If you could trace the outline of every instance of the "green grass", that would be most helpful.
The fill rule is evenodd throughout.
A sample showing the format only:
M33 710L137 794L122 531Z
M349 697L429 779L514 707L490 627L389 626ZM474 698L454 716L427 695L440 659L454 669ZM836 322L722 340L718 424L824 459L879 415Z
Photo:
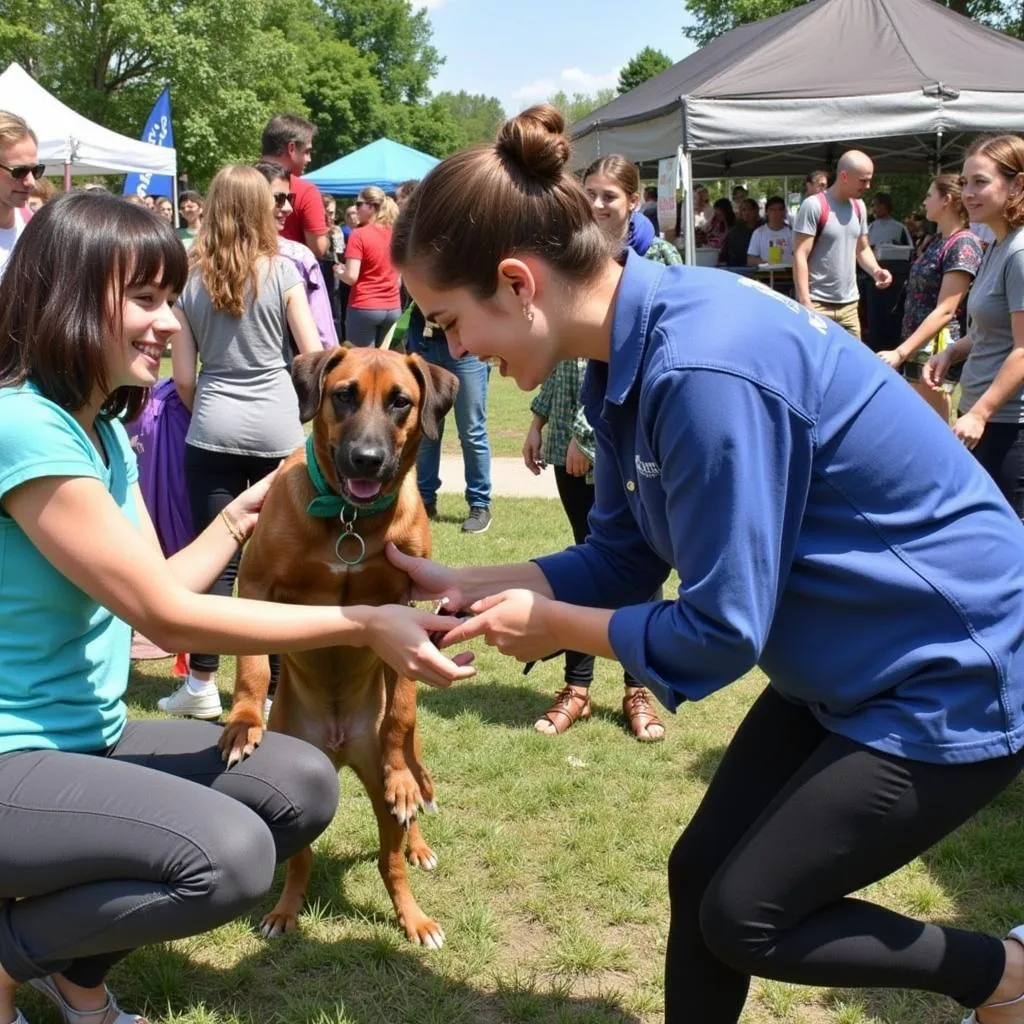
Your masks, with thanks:
M529 405L533 395L520 391L513 380L502 377L494 370L490 378L488 397L488 431L492 446L492 455L520 458L524 438L531 419ZM450 415L447 419L442 449L445 454L458 455L460 450L454 417ZM165 357L161 363L160 378L172 376L170 359Z
M562 682L560 662L542 663L526 678L518 665L482 648L477 678L446 691L419 688L419 714L426 761L437 783L439 813L424 820L425 837L441 858L435 873L412 872L413 889L422 908L441 922L448 938L444 950L432 953L409 945L399 931L375 865L376 823L361 786L350 771L343 773L340 807L333 825L319 841L309 903L299 932L270 943L257 936L255 925L276 899L282 878L255 914L206 935L137 951L116 968L110 980L123 1005L145 1011L155 1024L534 1024L653 1024L662 1017L662 966L668 917L665 866L671 847L693 813L729 738L765 681L757 671L719 694L668 717L666 742L642 746L629 737L620 718L621 678L613 664L600 662L594 688L595 717L555 739L537 734L531 726ZM1019 852L1024 844L1024 787L1018 785L928 855L870 889L867 895L896 910L995 931L1024 918ZM755 981L743 1021L747 1024L946 1024L960 1017L949 1001L915 993L817 990ZM566 543L569 531L556 501L496 500L494 526L483 538L460 534L461 499L442 495L435 535L436 556L455 565L521 559ZM157 698L171 688L168 662L138 663L129 693L133 716L151 716ZM57 1021L33 994L25 993L24 1010L36 1024ZM227 662L218 680L229 700L233 667Z

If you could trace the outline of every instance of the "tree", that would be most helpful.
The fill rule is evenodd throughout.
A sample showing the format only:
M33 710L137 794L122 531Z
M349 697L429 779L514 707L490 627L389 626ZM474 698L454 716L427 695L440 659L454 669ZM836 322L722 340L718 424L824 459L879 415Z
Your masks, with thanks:
M643 49L624 66L619 75L618 92L624 94L630 91L645 81L659 74L671 66L672 62L670 58L661 51L648 46Z
M427 98L429 82L445 61L431 44L432 31L426 8L422 6L414 13L410 0L324 0L322 7L333 18L338 38L348 42L371 61L375 76L380 80L384 101L416 103Z
M562 113L568 125L572 125L600 107L612 101L617 94L614 88L599 89L595 94L573 93L571 97L561 89L548 98L547 102L559 109Z
M802 5L806 0L683 0L684 9L695 22L683 28L683 33L701 47L734 27L767 18ZM1018 0L933 0L949 9L1019 38L1024 38L1024 5Z
M459 133L459 144L457 148L463 148L477 143L493 141L499 128L506 118L506 114L499 100L485 95L471 95L464 91L458 93L446 92L439 93L435 98L435 102L448 112L455 124Z
M0 0L0 67L15 59L48 90L89 118L132 137L138 137L153 102L167 83L171 86L172 115L179 166L201 188L224 163L253 161L259 154L261 130L271 115L287 111L309 117L318 126L313 158L318 164L386 135L441 157L461 145L458 125L447 107L429 99L426 86L441 60L430 44L430 22L411 12L408 0L234 0L176 0L173 5L157 0ZM345 38L348 18L360 21L351 41Z

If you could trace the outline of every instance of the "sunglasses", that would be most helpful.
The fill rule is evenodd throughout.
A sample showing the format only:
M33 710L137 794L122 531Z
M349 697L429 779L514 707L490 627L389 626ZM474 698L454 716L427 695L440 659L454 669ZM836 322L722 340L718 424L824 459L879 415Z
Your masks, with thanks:
M289 192L273 192L274 205L279 209L283 208L286 202L290 205L294 205L295 199L295 193Z
M39 179L44 175L46 167L44 164L10 166L0 163L0 167L8 172L15 180L22 181L31 174L34 178Z
M357 200L355 204L354 204L357 208L363 206L375 206L378 205L370 201L362 200Z

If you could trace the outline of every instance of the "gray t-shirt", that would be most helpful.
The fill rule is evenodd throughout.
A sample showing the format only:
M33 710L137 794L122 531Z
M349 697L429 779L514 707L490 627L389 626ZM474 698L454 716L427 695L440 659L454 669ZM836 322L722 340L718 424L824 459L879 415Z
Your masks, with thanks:
M904 246L913 244L905 226L893 217L872 220L868 230L869 243L872 248L885 244L899 245Z
M808 261L810 298L814 301L831 304L848 304L859 300L856 278L856 250L860 236L867 234L866 211L862 202L837 201L830 192L827 197L830 212L821 235L815 240ZM795 219L794 233L816 236L822 212L822 203L818 196L810 196L802 202Z
M1001 241L990 245L984 255L968 299L968 332L973 340L973 346L962 373L960 409L968 412L992 383L1013 347L1011 313L1024 311L1024 227L1012 231ZM991 417L991 422L1024 424L1024 384Z
M214 308L198 270L193 270L177 303L189 322L198 350L201 366L187 443L211 451L282 458L305 441L299 418L297 397L290 376L291 353L283 293L302 282L291 261L277 256L260 262L256 297L247 292L244 313L239 319Z

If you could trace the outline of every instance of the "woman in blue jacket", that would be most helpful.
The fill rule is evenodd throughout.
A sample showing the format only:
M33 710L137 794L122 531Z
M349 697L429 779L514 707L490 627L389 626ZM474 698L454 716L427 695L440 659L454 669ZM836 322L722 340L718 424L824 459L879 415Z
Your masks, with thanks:
M912 860L979 810L1015 778L1024 762L1024 529L988 476L931 411L865 347L812 312L737 275L613 258L584 195L566 168L570 150L558 112L539 106L506 123L496 143L451 156L424 180L396 228L392 254L416 303L445 330L453 351L492 359L526 391L538 386L562 358L590 358L582 399L597 436L596 502L586 543L526 564L455 569L391 554L413 577L417 595L469 607L475 616L447 635L446 646L475 636L524 661L565 648L617 659L669 708L709 695L759 664L772 681L737 732L701 805L669 858L671 917L666 966L666 1020L736 1024L753 975L818 986L907 987L943 993L978 1011L983 1024L1024 1020L1024 929L1000 938L923 923L848 895ZM646 600L674 567L682 580L677 600Z

